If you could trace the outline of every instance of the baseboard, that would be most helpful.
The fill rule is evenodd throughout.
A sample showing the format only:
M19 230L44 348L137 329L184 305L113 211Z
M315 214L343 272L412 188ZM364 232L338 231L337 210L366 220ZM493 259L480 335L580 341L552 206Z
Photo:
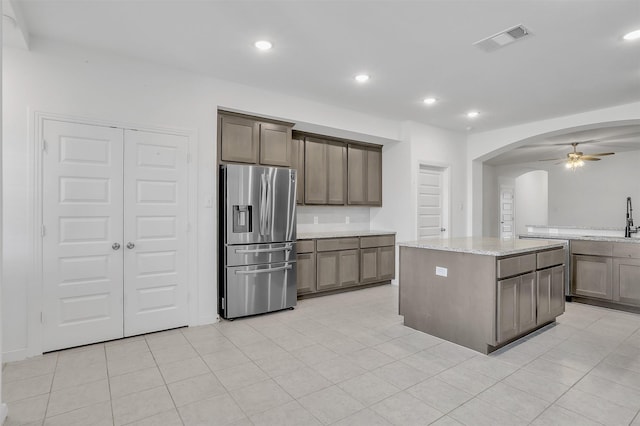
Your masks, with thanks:
M8 414L8 408L6 403L1 403L0 406L0 425L4 424L4 422Z
M217 315L211 315L200 317L197 324L191 325L193 326L206 325L216 323L220 321L220 317L216 314Z
M10 362L19 361L23 360L27 358L27 350L26 348L24 349L20 349L12 351L4 352L2 354L2 361L3 363Z

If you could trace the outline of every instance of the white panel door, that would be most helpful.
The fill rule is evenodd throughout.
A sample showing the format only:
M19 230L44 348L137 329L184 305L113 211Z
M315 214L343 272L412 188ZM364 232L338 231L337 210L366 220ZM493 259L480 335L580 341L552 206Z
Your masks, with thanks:
M446 227L444 223L445 216L443 210L443 170L428 167L420 165L418 175L418 196L417 233L419 239L426 238L441 237L446 231Z
M500 237L504 239L512 238L514 235L514 222L515 218L514 203L514 189L512 186L500 185Z
M123 249L122 245L123 227L123 172L122 168L123 146L123 129L45 120L43 124L45 147L43 154L43 226L43 350L48 351L123 337L122 303L123 299Z
M187 325L188 321L187 256L187 165L188 139L183 136L125 130L125 216L124 233L125 288L124 314L125 336L133 335Z

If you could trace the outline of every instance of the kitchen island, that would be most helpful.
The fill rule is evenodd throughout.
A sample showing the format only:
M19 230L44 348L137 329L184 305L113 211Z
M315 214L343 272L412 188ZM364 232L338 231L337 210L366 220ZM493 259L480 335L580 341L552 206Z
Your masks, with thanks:
M439 239L400 243L399 310L407 326L467 347L486 354L551 322L564 312L564 264L566 256L566 245L560 241L486 238L472 238Z

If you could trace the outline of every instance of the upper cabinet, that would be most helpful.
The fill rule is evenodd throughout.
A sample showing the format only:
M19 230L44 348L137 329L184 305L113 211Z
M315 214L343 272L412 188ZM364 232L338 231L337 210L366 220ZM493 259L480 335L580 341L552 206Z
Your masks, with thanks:
M297 170L297 204L322 205L382 206L382 146L325 136L292 131L293 124L230 112L220 111L218 115L218 157L220 163L241 163L293 168Z
M290 167L292 162L292 153L291 130L292 125L284 123L275 123L260 120L256 118L219 113L219 157L221 162L235 162L285 167Z
M305 204L328 205L344 205L346 200L346 146L342 143L306 137L304 145L305 154L304 159L304 196Z
M292 161L291 167L297 171L296 189L297 199L297 204L304 204L304 184L305 180L304 176L305 172L305 162L304 137L300 137L296 135L292 139L292 151L291 155Z
M349 205L382 206L382 157L381 148L375 147L368 147L350 144L348 147L348 195L347 199Z

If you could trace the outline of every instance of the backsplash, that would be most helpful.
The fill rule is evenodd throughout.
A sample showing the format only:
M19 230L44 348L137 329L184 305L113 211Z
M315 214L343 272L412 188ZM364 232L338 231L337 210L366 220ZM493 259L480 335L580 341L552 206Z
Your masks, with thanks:
M370 230L370 208L366 207L346 207L342 206L338 207L324 206L297 206L297 232L304 232L348 231L359 230Z

